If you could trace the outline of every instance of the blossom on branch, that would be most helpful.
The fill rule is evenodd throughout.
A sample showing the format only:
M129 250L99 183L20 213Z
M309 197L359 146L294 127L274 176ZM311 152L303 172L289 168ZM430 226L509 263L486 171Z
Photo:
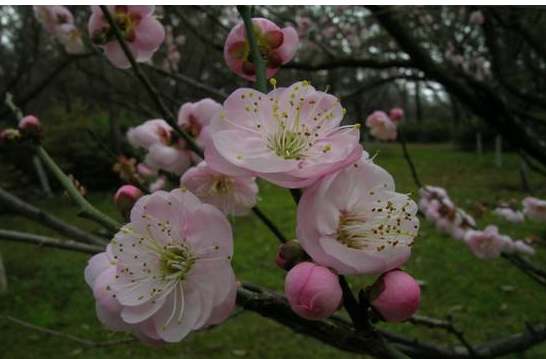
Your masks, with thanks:
M299 39L298 34L293 27L287 27L280 29L275 23L263 18L253 18L252 21L256 38L261 55L266 63L266 75L268 79L275 74L281 66L289 62L295 55L297 51L299 43ZM233 28L227 37L224 47L224 58L229 68L238 75L252 81L256 80L255 66L252 60L250 45L246 35L244 24L242 23Z
M207 98L197 102L191 103L192 102L185 103L181 106L178 115L178 124L188 135L192 137L201 148L206 148L211 139L210 129L210 125L212 118L218 115L222 109L222 105L211 99ZM192 152L191 156L194 163L199 163L202 159L193 153Z
M396 122L391 119L385 112L381 111L376 111L366 118L366 125L370 130L371 135L376 138L380 140L395 140L397 136L397 129Z
M478 258L485 259L489 259L499 257L505 247L511 244L512 240L507 236L499 234L497 226L489 225L483 231L475 230L468 230L464 236L464 240L469 246L472 251Z
M291 269L288 273L285 280L285 293L288 300L293 311L302 317L309 320L322 320L327 318L337 311L340 307L342 298L342 291L338 280L338 276L328 268L316 264L311 262L301 262Z
M236 281L230 262L233 254L233 244L231 227L223 214L211 205L201 203L197 197L187 191L176 189L169 193L163 191L142 197L135 205L131 213L131 222L121 229L107 247L107 251L92 257L84 272L86 280L94 292L98 319L111 330L131 332L144 341L154 344L180 341L192 331L206 328L224 322L235 307Z
M395 185L391 174L364 157L352 165L326 177L304 191L298 206L297 219L297 236L302 246L316 263L335 269L340 274L350 275L371 274L380 274L399 267L409 259L413 242L418 233L419 221L416 215L417 205L406 195L395 192Z
M256 204L257 199L258 187L254 177L231 177L215 171L209 167L204 160L198 166L190 168L181 178L181 185L185 186L203 202L213 205L227 215L239 216L247 214L252 207Z
M212 142L205 150L206 162L216 171L234 176L257 176L283 187L290 188L299 188L309 186L322 176L338 169L360 158L363 151L359 143L359 126L339 126L345 112L337 98L327 93L315 90L307 81L294 83L290 88L278 88L266 94L247 88L238 89L229 96L224 104L224 110L211 123Z
M418 283L409 275L403 271L397 269L388 272L384 274L373 284L369 293L373 297L369 298L372 307L380 317L383 320L387 322L401 322L412 317L419 307L420 301L420 288Z
M60 43L64 46L66 51L71 54L75 54L82 53L84 49L84 45L82 40L80 31L76 27L74 23L74 18L71 12L66 7L58 5L34 5L33 8L35 18L36 18L47 32L55 36Z
M523 205L524 209L523 211L526 217L534 221L539 222L546 222L546 201L535 197L526 197L523 201Z
M107 5L107 6L123 37L137 62L147 62L157 50L165 38L165 30L161 24L154 16L154 5ZM92 12L88 25L88 31L93 43L103 48L108 59L114 66L122 69L126 69L132 67L120 44L116 38L100 7L96 5L91 6Z
M497 207L493 212L493 213L502 218L512 223L521 223L523 222L525 218L523 212L507 207Z
M172 127L161 119L152 119L134 128L129 129L127 136L131 145L136 148L142 148L147 151L145 162L149 167L155 170L161 169L175 174L180 176L191 164L189 151L186 147L184 140L176 137L172 132Z

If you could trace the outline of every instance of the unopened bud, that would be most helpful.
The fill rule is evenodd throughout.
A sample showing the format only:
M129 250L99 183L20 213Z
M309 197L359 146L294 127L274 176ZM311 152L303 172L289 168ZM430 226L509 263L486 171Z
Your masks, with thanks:
M382 274L373 285L368 290L368 299L375 312L381 320L388 322L401 322L410 318L416 312L419 307L420 301L420 288L417 282L408 274L398 269Z
M293 311L302 317L309 320L322 320L327 318L339 309L342 299L342 291L338 279L338 275L326 267L320 266L311 262L301 262L289 271L285 279L285 293L288 300Z
M114 200L116 205L126 220L129 220L131 210L139 198L143 196L142 191L136 187L131 185L124 185L120 187L114 197Z
M2 142L9 143L16 142L20 141L21 137L21 134L19 130L11 128L3 130L0 134L0 139Z
M21 133L23 139L29 139L36 142L40 142L42 135L42 126L40 120L36 117L32 115L24 116L20 121L18 126Z
M305 252L301 246L298 240L294 239L282 244L278 251L275 259L278 266L283 269L289 270L293 267L298 263L302 261L309 260Z

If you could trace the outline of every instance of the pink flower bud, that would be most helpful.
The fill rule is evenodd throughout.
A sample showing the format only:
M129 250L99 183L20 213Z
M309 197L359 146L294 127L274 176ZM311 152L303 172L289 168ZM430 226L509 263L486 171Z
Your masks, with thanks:
M0 140L3 142L7 143L19 141L21 137L20 131L16 129L10 128L3 130L0 134Z
M389 112L389 117L390 117L392 121L397 122L401 121L403 119L404 115L404 111L402 108L398 107L393 107Z
M309 320L322 320L328 317L339 309L342 298L342 291L338 281L338 276L329 269L315 264L311 262L302 262L297 265L288 272L285 281L285 293L288 300L293 311L302 317Z
M285 243L280 247L275 259L277 265L282 269L289 270L293 268L298 262L305 260L306 256L308 258L305 253L298 240L294 239Z
M124 217L125 219L129 220L131 210L138 199L143 196L142 191L136 187L131 185L124 185L120 187L114 197L114 200L116 205Z
M20 121L18 126L23 140L28 139L39 143L42 136L42 127L40 122L38 118L34 116L30 115L22 118Z
M397 269L384 274L372 285L371 296L374 298L370 298L372 307L378 312L384 321L389 322L400 322L410 318L416 312L419 307L420 299L420 288L416 281L408 274Z
M34 116L30 115L22 118L19 123L19 130L24 131L32 129L36 129L41 127L41 124L38 118Z

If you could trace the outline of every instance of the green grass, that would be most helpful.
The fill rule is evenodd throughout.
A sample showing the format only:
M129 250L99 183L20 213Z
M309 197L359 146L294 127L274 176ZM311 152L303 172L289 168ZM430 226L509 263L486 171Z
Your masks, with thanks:
M95 317L93 298L82 276L88 256L27 245L1 242L0 247L9 277L9 293L0 298L0 359L37 358L203 358L232 358L236 357L259 358L351 358L360 357L339 351L317 341L297 334L269 320L252 313L243 313L211 331L194 334L182 343L162 348L150 348L139 343L134 343L105 348L88 348L79 344L23 328L6 320L3 315L10 315L38 325L98 341L122 337L105 332ZM423 221L419 238L415 244L412 258L405 268L415 277L424 282L420 314L441 318L452 313L457 324L474 343L523 330L526 321L533 322L546 319L546 291L509 263L502 259L483 261L476 259L465 246L436 231L427 223ZM446 146L410 145L410 150L423 183L444 186L458 205L472 213L477 200L490 203L500 199L521 198L525 196L519 189L518 161L515 156L506 153L502 169L494 168L492 154L485 154L480 158L474 154L455 151ZM233 220L236 250L233 265L239 278L282 291L284 273L274 265L274 256L278 245L275 239L254 216ZM279 224L287 235L294 236L295 209L288 191L261 182L260 207ZM383 144L375 161L392 173L401 192L415 192L416 188L398 147ZM544 233L545 227L529 222L518 225L509 224L487 213L477 224L482 227L489 223L498 223L503 232L519 239L532 233ZM40 207L91 229L94 225L75 216L75 211L66 198L60 197L53 200L35 201ZM417 327L405 324L379 325L425 339L456 343L453 338L440 330ZM0 227L44 234L54 234L40 226L21 218L1 216ZM103 210L114 215L109 194L92 193L89 200ZM546 179L531 174L531 184L539 197L546 197ZM540 359L546 357L546 344L512 358ZM538 245L538 254L532 259L537 264L545 263L546 249ZM351 281L354 288L370 282L374 278L359 278ZM369 145L368 151L373 155L377 148ZM503 290L502 286L513 286L513 291Z

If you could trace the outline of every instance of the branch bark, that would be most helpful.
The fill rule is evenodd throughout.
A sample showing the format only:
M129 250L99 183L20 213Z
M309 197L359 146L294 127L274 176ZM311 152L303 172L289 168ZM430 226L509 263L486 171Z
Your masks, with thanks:
M0 189L0 203L15 212L28 218L43 224L59 233L78 241L88 243L99 245L103 245L107 242L102 238L86 232L64 221L59 218L44 211L20 199L1 188Z

